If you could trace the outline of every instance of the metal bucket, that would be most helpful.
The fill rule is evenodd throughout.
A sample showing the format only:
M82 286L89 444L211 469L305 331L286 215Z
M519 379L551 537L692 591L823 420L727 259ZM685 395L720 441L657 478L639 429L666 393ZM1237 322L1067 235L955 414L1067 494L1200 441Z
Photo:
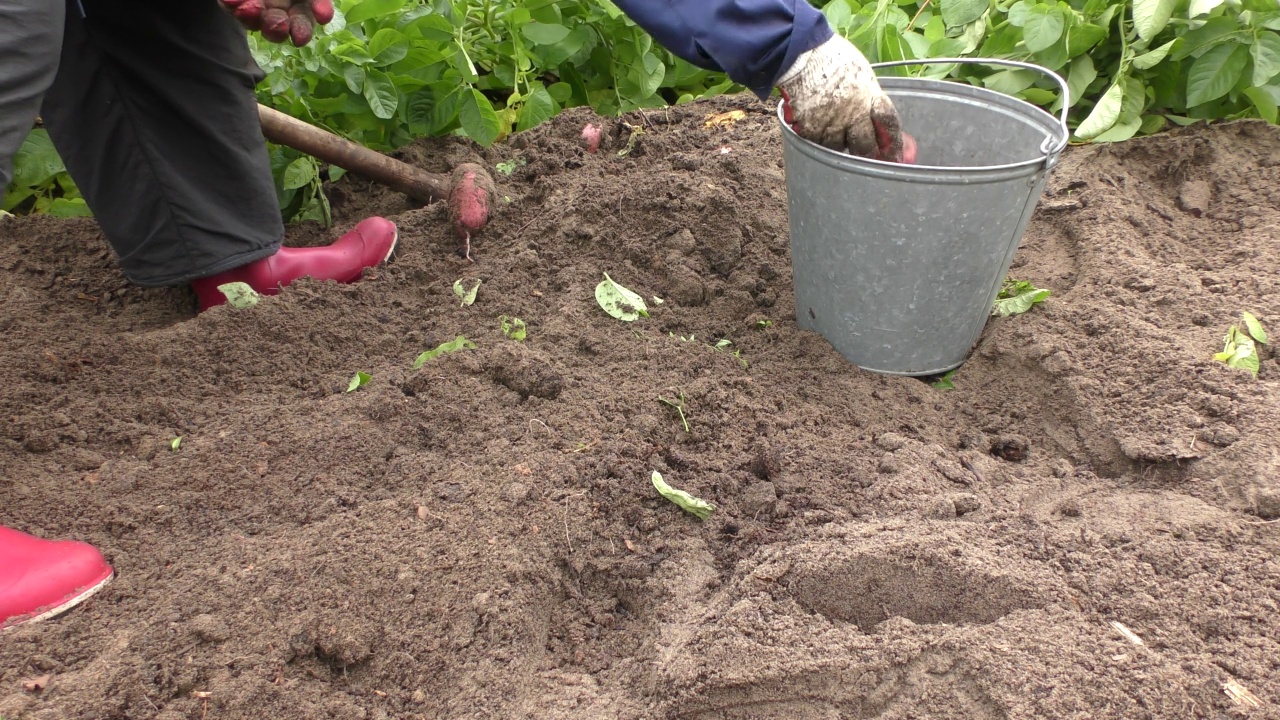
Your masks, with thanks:
M896 106L904 128L917 140L917 165L904 165L856 157L831 150L800 137L783 121L781 103L777 111L783 134L796 313L800 327L818 331L851 363L877 373L919 376L943 373L962 365L981 334L1048 176L1068 141L1068 88L1060 76L1036 65L1009 61L952 58L875 64L875 69L912 64L993 64L1043 72L1059 84L1064 103L1060 119L1026 102L994 91L955 82L909 77L882 77L879 81Z

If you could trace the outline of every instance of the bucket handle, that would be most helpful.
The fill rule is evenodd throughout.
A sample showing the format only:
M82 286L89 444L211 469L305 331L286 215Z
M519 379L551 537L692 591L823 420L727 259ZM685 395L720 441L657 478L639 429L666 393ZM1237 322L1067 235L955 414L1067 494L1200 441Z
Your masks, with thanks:
M1062 130L1062 140L1055 144L1051 136L1045 138L1039 150L1046 156L1046 162L1064 149L1068 142L1070 133L1067 123L1068 111L1070 107L1070 90L1064 79L1058 74L1040 66L1024 62L990 58L935 58L933 59L905 60L875 63L870 66L874 69L911 65L957 64L982 65L998 65L1034 71L1050 77L1060 87L1062 107L1058 120Z

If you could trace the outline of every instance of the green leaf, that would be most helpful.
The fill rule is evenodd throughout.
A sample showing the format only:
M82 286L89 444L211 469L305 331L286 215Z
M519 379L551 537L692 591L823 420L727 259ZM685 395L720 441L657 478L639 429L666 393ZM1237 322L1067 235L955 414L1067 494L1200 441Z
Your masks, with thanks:
M1245 67L1249 60L1249 48L1244 45L1232 43L1215 46L1193 62L1188 74L1187 87L1187 106L1192 107L1215 100L1223 96L1241 79Z
M1133 58L1132 62L1132 66L1139 69L1149 69L1158 64L1166 58L1175 41L1172 40L1154 49Z
M347 393L352 392L363 386L369 382L372 376L364 372L357 372L351 379L346 390Z
M1068 35L1067 52L1070 57L1076 57L1092 49L1109 35L1107 28L1093 24L1085 24L1070 29Z
M283 189L292 190L305 187L313 182L317 176L315 165L311 158L303 156L293 160L287 167L283 176Z
M1267 344L1267 336L1265 331L1259 320L1253 315L1247 311L1242 314L1242 319L1245 324L1248 334L1260 344Z
M178 436L171 440L170 445L171 450L176 452L180 447L182 441L182 437Z
M1193 55L1198 55L1205 49L1224 40L1228 36L1238 31L1240 25L1235 18L1224 16L1217 16L1209 19L1200 27L1190 31L1178 39L1177 46L1170 52L1170 60L1180 60Z
M572 86L566 82L557 82L547 87L548 93L555 102L560 103L568 102L572 96Z
M384 66L393 64L405 58L409 54L410 46L408 38L398 31L390 28L384 28L377 31L370 40L368 45L370 53L377 64Z
M220 285L216 288L226 297L229 305L236 309L243 309L255 306L261 300L259 295L249 284L242 282L234 282Z
M448 43L453 40L455 31L453 25L441 15L432 14L417 19L408 27L417 32L427 41L439 44Z
M1133 0L1132 11L1134 26L1141 38L1149 42L1167 26L1173 11L1177 4L1177 0Z
M1014 27L1020 28L1024 27L1027 18L1033 7L1044 9L1044 6L1039 6L1025 0L1017 0L1006 12L1006 17L1010 25Z
M560 42L569 36L570 32L569 28L563 25L538 22L530 22L521 28L522 35L532 43L542 45L553 45Z
M545 86L539 83L535 83L530 92L525 98L520 110L517 126L517 131L524 131L541 124L555 115L559 108Z
M394 83L386 73L373 68L367 68L366 70L363 94L374 114L378 118L386 120L394 117L398 106L399 95Z
M1259 111L1259 116L1268 122L1275 124L1280 121L1280 112L1278 112L1277 101L1266 91L1259 88L1247 88L1241 92L1251 100L1254 106Z
M371 19L391 14L400 10L404 4L404 0L360 0L352 5L346 15L346 24L355 25Z
M1029 51L1034 52L1040 52L1051 47L1061 38L1066 25L1065 17L1059 9L1041 5L1037 5L1029 9L1025 19L1023 41Z
M989 4L988 0L939 0L941 15L947 27L958 27L967 25L979 19L987 11Z
M939 380L935 381L932 385L935 389L946 390L954 389L954 385L952 378L958 370L951 370L942 376Z
M455 88L440 96L438 89L433 88L434 103L431 109L430 118L432 134L442 132L452 124L458 117L464 92Z
M453 283L453 293L460 299L462 307L470 306L475 302L478 290L483 281L477 279L474 286L470 290L466 290L463 285L461 278Z
M1087 55L1081 55L1073 60L1068 71L1067 81L1070 97L1070 102L1073 107L1080 102L1090 84L1094 82L1098 75L1091 57Z
M640 317L649 317L645 303L642 297L612 280L608 273L604 273L604 280L598 284L595 290L595 296L599 305L612 317L628 322L634 321Z
M1250 47L1250 53L1253 60L1253 66L1252 84L1259 87L1266 84L1270 79L1280 73L1280 34L1270 31L1260 31L1254 43Z
M44 185L66 169L46 130L38 128L31 130L13 159L13 175L10 184L21 187L35 187Z
M86 201L82 198L67 198L63 197L53 199L46 211L49 215L61 218L84 217L91 217L92 213L88 207Z
M1165 117L1158 115L1147 115L1142 118L1139 134L1144 135L1151 135L1164 129L1168 123Z
M458 335L454 340L439 345L434 349L421 353L415 360L412 366L414 370L420 369L425 363L443 354L469 349L475 349L477 346L462 335Z
M495 141L500 133L500 123L497 115L489 100L478 90L473 88L462 92L459 110L459 118L464 132L474 141L484 146L489 146Z
M1241 369L1247 370L1256 377L1260 369L1260 360L1256 352L1251 352L1241 357L1234 357L1227 362L1229 366Z
M1029 88L1043 75L1035 71L1019 69L1010 69L996 72L982 79L982 83L987 88L1008 95L1016 95Z
M684 510L703 520L707 519L715 509L713 505L684 491L676 489L667 484L660 473L654 469L651 476L651 481L656 490L664 497Z
M1092 139L1093 142L1100 143L1122 142L1131 138L1138 132L1142 125L1142 120L1140 116L1124 118L1124 116L1110 128Z
M526 340L527 330L526 324L521 318L513 318L503 315L500 320L502 331L509 338L518 342Z
M1051 290L1036 288L1030 281L1016 281L1008 278L998 295L992 313L1004 317L1021 314L1030 310L1034 305L1042 302L1050 296Z
M1226 0L1191 0L1188 10L1187 18L1195 18L1199 16L1208 14L1218 7L1223 4Z
M837 32L842 33L852 24L853 18L852 10L846 0L833 0L822 7L822 12L825 16L828 24Z
M1124 88L1122 82L1113 82L1088 115L1077 128L1075 134L1082 139L1090 139L1104 132L1116 123L1120 116L1123 102Z

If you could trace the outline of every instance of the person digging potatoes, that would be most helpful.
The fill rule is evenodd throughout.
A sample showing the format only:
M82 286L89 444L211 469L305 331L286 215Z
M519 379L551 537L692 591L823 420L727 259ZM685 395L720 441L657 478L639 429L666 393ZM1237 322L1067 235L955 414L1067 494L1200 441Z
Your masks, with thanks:
M238 280L269 296L304 276L350 283L390 257L397 244L397 226L384 218L367 218L328 247L283 248L284 230L253 89L265 76L252 60L245 29L273 41L305 45L333 15L331 0L187 0L179 3L130 0L0 0L0 188L10 184L13 158L38 114L130 281L141 286L192 286L201 312L226 301L217 286ZM860 51L830 29L823 15L804 0L614 0L617 6L672 53L700 67L723 72L764 100L778 87L784 100L784 117L801 136L828 147L881 161L914 162L914 143L901 132L898 115ZM0 630L54 617L83 602L110 582L114 571L97 548L77 541L51 541L0 525Z

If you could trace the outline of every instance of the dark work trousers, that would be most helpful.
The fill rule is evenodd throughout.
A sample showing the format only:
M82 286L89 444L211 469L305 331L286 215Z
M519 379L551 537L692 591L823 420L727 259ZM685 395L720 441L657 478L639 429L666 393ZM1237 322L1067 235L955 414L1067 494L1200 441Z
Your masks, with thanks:
M44 97L41 114L56 147L116 253L127 279L142 286L174 285L221 272L276 253L285 232L273 183L266 143L259 124L254 87L263 77L249 50L244 29L213 0L71 0L67 3L62 51L56 77Z

